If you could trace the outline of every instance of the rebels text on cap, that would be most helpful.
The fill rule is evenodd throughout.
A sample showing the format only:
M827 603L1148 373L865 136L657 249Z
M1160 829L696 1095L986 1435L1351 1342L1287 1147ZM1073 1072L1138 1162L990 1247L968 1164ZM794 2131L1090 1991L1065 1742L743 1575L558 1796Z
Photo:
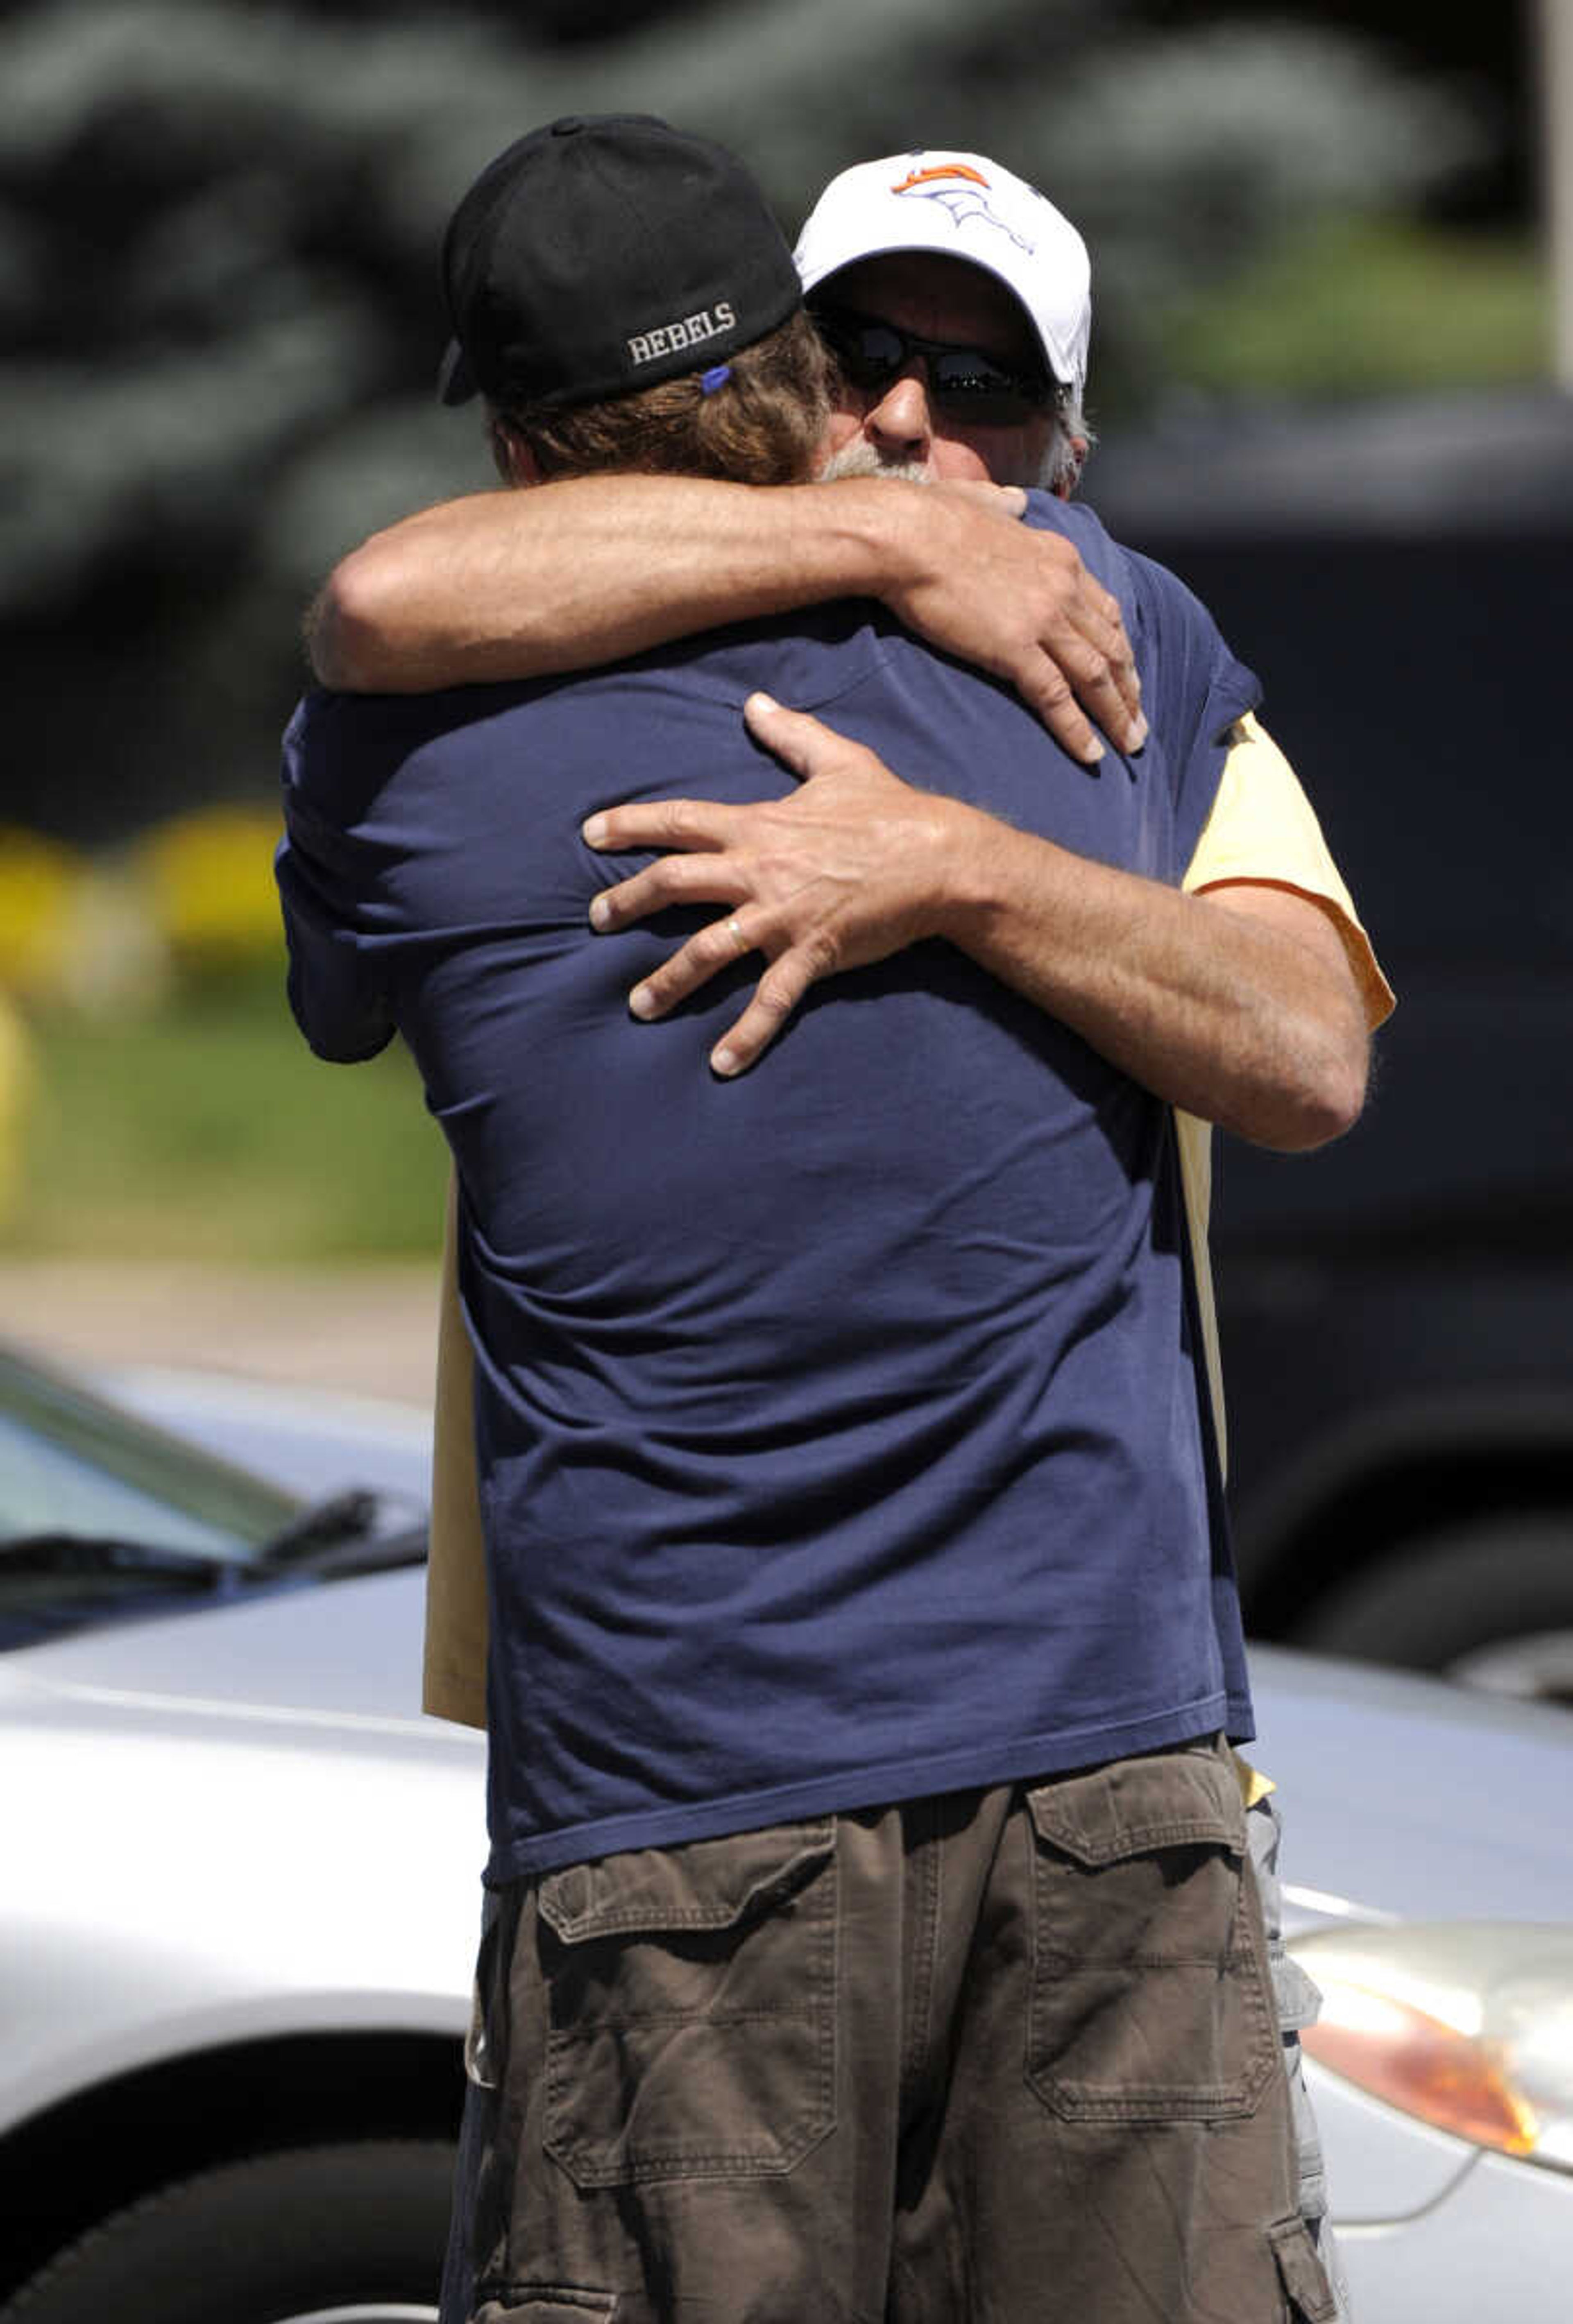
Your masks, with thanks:
M630 337L626 343L632 361L637 365L692 345L699 345L736 327L735 309L728 301L718 301L714 307L704 309L684 318Z

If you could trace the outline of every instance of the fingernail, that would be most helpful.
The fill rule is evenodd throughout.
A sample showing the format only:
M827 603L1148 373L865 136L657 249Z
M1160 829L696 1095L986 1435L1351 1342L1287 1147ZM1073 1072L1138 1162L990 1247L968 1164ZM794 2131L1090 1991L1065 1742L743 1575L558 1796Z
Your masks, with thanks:
M588 918L593 927L598 930L605 930L612 925L612 910L606 896L603 892L593 899L588 908Z
M1095 736L1082 754L1084 763L1093 765L1098 763L1106 754L1104 744Z
M607 833L606 817L598 814L588 817L581 825L581 837L588 845L600 846L606 844Z
M717 1075L727 1078L738 1070L738 1059L731 1049L724 1046L717 1048L711 1053L710 1063L713 1069Z
M774 698L763 691L755 691L748 698L745 708L762 714L768 714L778 710L780 706Z
M649 1020L656 1015L658 1004L655 997L648 986L641 985L632 989L628 997L628 1007L632 1016L643 1020Z
M1131 752L1138 752L1144 746L1150 733L1148 721L1143 714L1138 713L1130 728L1127 747Z

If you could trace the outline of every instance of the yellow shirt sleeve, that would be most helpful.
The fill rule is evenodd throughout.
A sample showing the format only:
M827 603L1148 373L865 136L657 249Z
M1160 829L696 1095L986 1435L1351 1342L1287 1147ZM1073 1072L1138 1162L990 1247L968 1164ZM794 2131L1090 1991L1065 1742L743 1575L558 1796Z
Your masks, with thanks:
M432 1715L483 1729L486 1723L486 1688L488 1614L485 1542L480 1511L475 1445L473 1353L458 1297L457 1181L450 1176L447 1204L438 1340L430 1530L427 1580L422 1708Z
M1332 858L1311 805L1283 753L1250 713L1237 721L1217 798L1183 881L1184 890L1191 893L1237 881L1289 888L1322 907L1338 927L1366 1008L1368 1028L1374 1030L1393 1010L1395 998L1378 964L1348 890Z
M1365 1003L1368 1028L1374 1030L1392 1011L1395 1001L1307 797L1283 753L1251 713L1237 720L1217 798L1182 883L1190 894L1236 881L1288 888L1322 907L1337 927ZM1211 1183L1211 1125L1176 1109L1175 1122L1209 1391L1221 1468L1226 1472L1226 1425L1208 1236Z

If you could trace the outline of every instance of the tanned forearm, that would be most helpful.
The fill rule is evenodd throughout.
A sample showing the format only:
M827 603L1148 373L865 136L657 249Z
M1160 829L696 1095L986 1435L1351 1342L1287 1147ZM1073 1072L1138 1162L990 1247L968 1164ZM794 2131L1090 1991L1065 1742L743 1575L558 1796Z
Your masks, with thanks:
M308 620L308 645L320 682L351 691L409 692L588 669L726 622L768 616L837 597L875 597L932 643L1011 682L1072 754L1087 761L1102 754L1087 713L1124 748L1140 748L1139 685L1117 606L1061 536L1019 524L1024 496L1016 489L851 478L833 484L758 488L695 479L624 475L566 480L443 503L375 535L335 569Z
M935 929L998 979L1067 1024L1132 1078L1176 1106L1256 1143L1284 1151L1309 1150L1344 1132L1358 1116L1365 1095L1368 1041L1360 997L1336 929L1317 906L1299 895L1250 884L1194 896L1078 856L955 801L939 800L940 828L933 843L930 915Z
M338 567L314 608L309 645L323 682L353 690L415 692L443 685L523 678L596 666L726 621L763 616L840 594L869 594L877 571L872 529L857 514L867 490L820 498L807 485L763 491L706 480L622 475L578 478L474 496L426 510L374 536Z

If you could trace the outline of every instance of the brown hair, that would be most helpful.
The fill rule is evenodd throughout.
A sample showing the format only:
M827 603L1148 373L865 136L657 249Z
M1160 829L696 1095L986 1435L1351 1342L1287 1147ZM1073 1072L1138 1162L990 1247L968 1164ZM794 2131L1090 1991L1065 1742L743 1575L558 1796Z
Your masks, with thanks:
M547 477L609 471L678 474L752 484L804 482L811 474L828 414L831 367L817 331L802 311L728 360L730 376L708 395L701 390L699 370L620 397L578 405L522 404L488 410L488 432L495 459L505 481L513 479L510 438L524 443Z

